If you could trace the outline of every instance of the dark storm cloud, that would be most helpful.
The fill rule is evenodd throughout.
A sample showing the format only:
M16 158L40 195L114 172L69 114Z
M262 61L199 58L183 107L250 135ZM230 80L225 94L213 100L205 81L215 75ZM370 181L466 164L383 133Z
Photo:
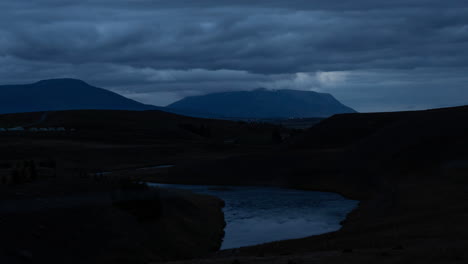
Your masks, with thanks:
M463 77L468 66L468 5L465 1L405 0L384 1L366 0L343 1L333 0L268 0L246 1L205 0L195 1L183 0L161 1L137 0L132 1L114 0L73 1L65 0L45 0L41 1L12 1L0 4L0 78L6 83L22 82L55 77L77 77L147 102L167 103L182 96L222 90L251 89L258 87L309 89L329 91L361 110L378 110L376 100L387 94L388 102L383 102L381 109L403 109L444 105L452 98L459 103L460 98L468 100ZM406 102L404 97L424 92L424 89L449 96L443 103L440 98L422 98L419 103ZM393 78L377 83L379 87L369 88L368 84L374 78ZM420 76L439 79L430 82ZM442 79L444 85L435 87ZM448 84L457 86L447 90ZM401 95L401 101L392 94Z

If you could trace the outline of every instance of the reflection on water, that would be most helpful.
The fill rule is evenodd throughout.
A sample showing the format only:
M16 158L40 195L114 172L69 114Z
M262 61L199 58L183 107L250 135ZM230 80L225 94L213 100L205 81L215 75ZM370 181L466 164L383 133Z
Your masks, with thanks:
M157 186L190 190L196 193L207 194L219 197L224 200L226 204L224 211L227 224L222 249L227 249L253 245L280 240L299 238L335 231L341 228L339 223L345 219L346 215L356 207L359 202L346 199L338 194L330 193L303 191L269 187L230 187L202 186L159 184L153 184Z

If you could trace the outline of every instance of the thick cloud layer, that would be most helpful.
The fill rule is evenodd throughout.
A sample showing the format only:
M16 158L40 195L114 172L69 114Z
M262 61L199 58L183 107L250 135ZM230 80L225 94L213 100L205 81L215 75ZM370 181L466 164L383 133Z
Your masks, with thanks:
M130 1L114 0L73 1L69 0L40 0L34 1L12 1L0 3L0 77L3 83L21 83L50 78L65 77L81 78L93 84L108 88L143 102L163 105L185 96L217 91L254 89L260 86L275 89L288 88L329 92L356 109L362 111L407 110L464 104L468 104L468 5L467 1L405 0L382 1L368 0L341 1L337 0L266 0L252 1L202 0L198 1L180 0L163 1L137 0Z

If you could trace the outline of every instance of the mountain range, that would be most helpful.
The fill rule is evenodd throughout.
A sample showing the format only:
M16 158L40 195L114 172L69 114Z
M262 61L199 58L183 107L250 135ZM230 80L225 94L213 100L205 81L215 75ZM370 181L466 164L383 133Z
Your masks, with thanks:
M327 94L308 91L284 90L273 90L260 89L249 91L242 91L215 93L199 96L187 97L166 107L161 107L143 104L102 88L92 86L83 81L74 79L51 79L37 82L32 84L16 85L0 85L0 114L10 113L29 112L94 109L119 110L134 110L138 111L151 110L160 110L190 116L213 118L295 118L318 117L328 117L335 114L356 112L354 110L342 104L331 95Z

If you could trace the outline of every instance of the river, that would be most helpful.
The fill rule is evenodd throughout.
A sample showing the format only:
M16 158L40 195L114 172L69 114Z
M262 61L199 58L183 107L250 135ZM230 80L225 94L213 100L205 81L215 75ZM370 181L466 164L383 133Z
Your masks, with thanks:
M338 194L269 187L228 187L163 184L149 184L153 186L190 190L196 193L212 195L223 199L226 205L224 211L226 223L225 236L221 249L228 249L254 245L281 240L299 238L331 232L341 229L340 222L358 205L358 201L350 200Z

